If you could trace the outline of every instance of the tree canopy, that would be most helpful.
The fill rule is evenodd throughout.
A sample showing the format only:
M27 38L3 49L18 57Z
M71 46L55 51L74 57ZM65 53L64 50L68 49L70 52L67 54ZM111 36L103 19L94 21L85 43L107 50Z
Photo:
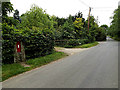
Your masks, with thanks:
M109 35L116 38L116 39L120 40L120 5L114 12L114 16L112 17L112 21L109 29L108 32Z

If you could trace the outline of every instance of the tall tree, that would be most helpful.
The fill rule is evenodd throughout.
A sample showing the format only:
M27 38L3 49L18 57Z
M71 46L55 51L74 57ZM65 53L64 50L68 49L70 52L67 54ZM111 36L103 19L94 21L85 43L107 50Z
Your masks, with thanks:
M8 16L7 14L13 11L14 10L12 5L11 2L2 2L2 22L7 22L7 20L6 20Z
M115 39L120 39L120 7L119 5L118 10L117 8L114 12L114 16L111 18L113 19L111 23L111 25L109 29L108 34L111 35L111 36L117 38Z

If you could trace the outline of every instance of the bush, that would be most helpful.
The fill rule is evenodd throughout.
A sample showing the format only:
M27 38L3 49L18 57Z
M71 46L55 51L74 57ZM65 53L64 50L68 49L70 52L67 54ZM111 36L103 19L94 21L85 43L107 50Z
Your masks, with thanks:
M67 45L74 46L81 44L80 43L79 39L70 39L69 41L68 39Z
M89 40L87 39L70 39L69 41L68 39L67 45L76 46L85 44L89 42Z
M5 63L13 63L13 56L14 58L13 54L14 50L14 45L15 43L13 39L13 35L12 35L11 31L15 29L13 28L15 27L9 26L8 25L4 23L3 25L2 23L2 33L3 31L2 38L3 38L2 43L2 62Z
M72 47L85 44L89 43L89 40L87 39L68 39L70 40L65 40L55 41L55 44L56 46L69 47L69 48Z
M29 30L28 28L23 30L14 29L14 27L10 26L6 25L8 24L3 24L3 38L2 53L3 63L5 64L9 63L13 63L14 59L14 46L17 41L19 41L23 42L25 49L26 58L28 59L37 57L47 55L51 53L52 53L54 46L54 39L52 33L47 29L44 30L40 32L36 32L33 28L33 30ZM6 32L7 31L9 32Z
M98 31L98 33L96 37L96 40L99 41L105 41L106 40L106 36L105 31L104 29L100 27Z
M37 6L32 6L30 10L31 11L26 12L22 17L21 15L22 22L20 23L18 23L13 20L15 23L14 26L10 26L6 23L4 23L2 24L3 38L3 47L2 49L3 53L2 55L3 59L3 63L13 63L14 59L14 47L16 42L19 41L23 42L25 50L26 58L28 59L37 57L46 55L52 53L54 46L54 42L53 29L53 22L51 20L49 15L45 13L42 9Z

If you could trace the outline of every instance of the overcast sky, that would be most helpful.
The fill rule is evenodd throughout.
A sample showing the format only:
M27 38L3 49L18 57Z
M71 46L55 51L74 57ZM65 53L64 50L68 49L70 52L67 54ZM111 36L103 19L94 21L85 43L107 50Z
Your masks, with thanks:
M110 19L111 16L113 16L113 11L118 7L118 3L120 0L10 0L13 5L14 9L18 9L20 14L20 15L24 13L29 10L30 10L31 5L34 4L35 4L40 7L44 10L46 10L46 12L50 15L54 15L60 17L68 17L71 13L71 15L75 15L78 11L81 11L83 13L83 17L87 19L89 8L90 7L94 8L91 10L91 14L97 19L97 15L98 17L98 21L100 22L99 25L105 24L110 25L111 20Z

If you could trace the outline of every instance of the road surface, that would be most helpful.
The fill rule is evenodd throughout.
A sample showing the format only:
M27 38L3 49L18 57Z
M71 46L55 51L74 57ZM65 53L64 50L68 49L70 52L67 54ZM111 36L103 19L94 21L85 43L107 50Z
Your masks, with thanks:
M3 88L118 88L118 42L111 40L113 39L108 38L107 37L108 41L102 42L98 45L82 52L80 52L71 56L65 58L54 62L52 63L41 67L18 76L3 82Z

